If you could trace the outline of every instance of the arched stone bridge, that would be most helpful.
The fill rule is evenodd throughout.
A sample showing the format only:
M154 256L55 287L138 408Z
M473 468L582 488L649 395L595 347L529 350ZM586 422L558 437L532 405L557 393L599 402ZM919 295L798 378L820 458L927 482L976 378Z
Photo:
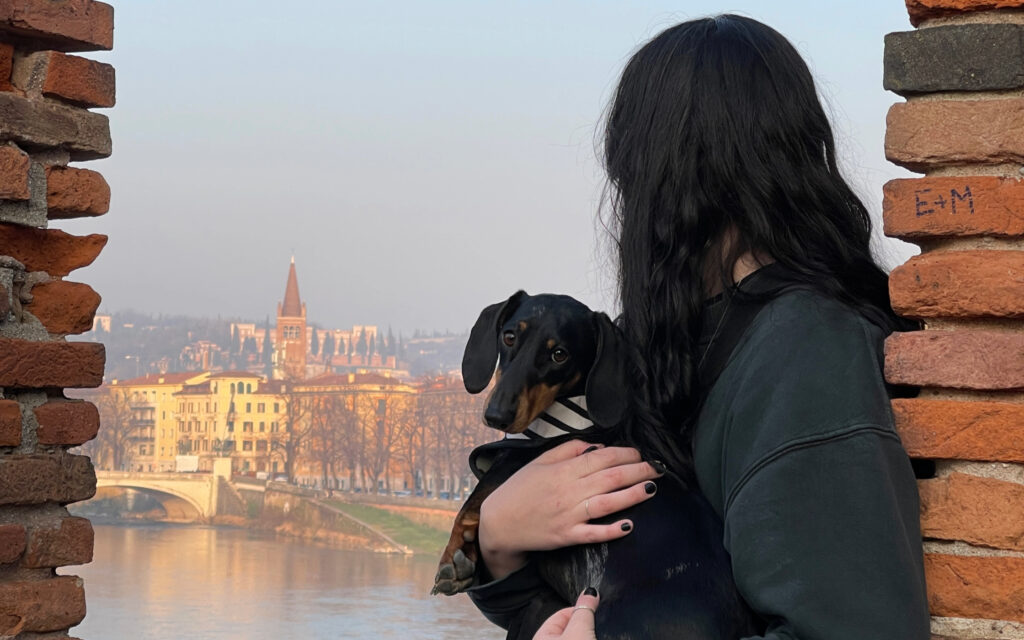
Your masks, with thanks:
M110 489L133 489L147 494L158 500L167 513L166 519L170 521L188 522L207 521L218 514L219 492L231 489L224 474L210 473L156 473L105 471L97 470L97 498L110 491Z

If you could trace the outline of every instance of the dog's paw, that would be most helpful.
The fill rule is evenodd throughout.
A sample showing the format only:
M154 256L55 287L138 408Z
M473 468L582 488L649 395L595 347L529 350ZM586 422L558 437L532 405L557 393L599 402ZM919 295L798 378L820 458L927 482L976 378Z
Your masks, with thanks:
M432 595L440 594L453 595L464 591L471 585L475 571L475 563L471 560L459 549L454 553L452 562L441 564L435 577L435 584L431 591Z

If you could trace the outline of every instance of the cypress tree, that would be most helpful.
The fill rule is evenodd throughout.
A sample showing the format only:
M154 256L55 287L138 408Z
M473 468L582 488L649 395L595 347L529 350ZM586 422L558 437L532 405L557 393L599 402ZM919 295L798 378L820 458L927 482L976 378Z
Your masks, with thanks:
M312 327L311 351L313 358L319 356L321 350L321 346L318 329Z
M358 354L364 357L368 355L368 344L366 335L365 330L361 329L359 335L357 350Z

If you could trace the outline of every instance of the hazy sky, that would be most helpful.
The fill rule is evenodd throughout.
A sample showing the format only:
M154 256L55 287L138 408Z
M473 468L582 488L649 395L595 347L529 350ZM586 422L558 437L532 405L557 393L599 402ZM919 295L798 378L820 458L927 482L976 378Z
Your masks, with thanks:
M883 181L907 174L885 162L882 147L886 109L900 98L881 89L883 35L910 28L902 0L613 2L584 1L532 2L343 2L328 0L287 3L258 0L123 0L115 3L115 50L96 56L117 68L117 106L110 111L114 157L81 165L103 172L114 191L109 215L54 225L74 233L106 233L111 240L96 264L71 276L96 288L104 298L102 309L247 317L258 320L276 311L293 253L310 320L320 325L389 324L406 331L416 328L461 330L471 325L481 307L518 289L567 293L606 310L613 304L613 279L601 254L595 217L603 179L593 150L601 116L625 59L643 42L677 21L731 10L765 21L789 37L808 60L830 109L848 174L877 217ZM909 247L887 240L891 265L908 255Z

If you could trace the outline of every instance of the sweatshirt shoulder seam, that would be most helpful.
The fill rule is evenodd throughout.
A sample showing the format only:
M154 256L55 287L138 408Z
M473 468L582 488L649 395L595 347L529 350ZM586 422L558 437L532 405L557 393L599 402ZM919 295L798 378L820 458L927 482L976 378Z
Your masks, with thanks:
M901 440L892 428L873 423L857 423L823 433L794 439L781 444L758 459L745 471L729 492L723 507L723 514L727 514L735 498L751 479L766 467L792 452L834 442L867 433L877 435L894 441L899 444Z

